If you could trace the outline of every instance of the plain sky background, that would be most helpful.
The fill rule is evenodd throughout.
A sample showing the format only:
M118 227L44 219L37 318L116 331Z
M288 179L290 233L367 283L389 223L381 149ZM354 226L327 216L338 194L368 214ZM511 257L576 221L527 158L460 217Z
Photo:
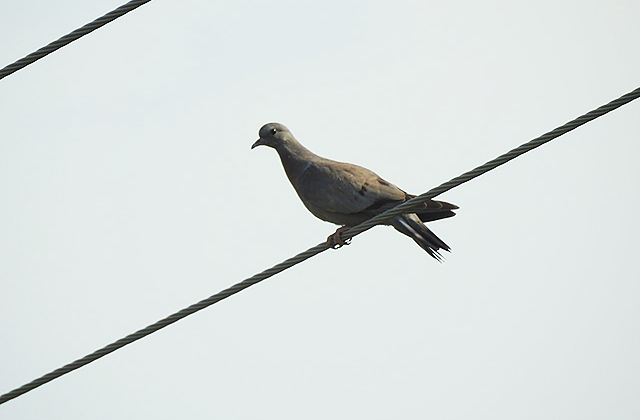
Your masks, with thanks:
M640 2L635 0L471 1L155 1L0 81L0 394L11 390L323 241L336 228L315 218L300 204L272 149L249 150L264 122L283 122L306 147L323 156L366 166L411 193L420 193L640 86ZM461 206L456 217L429 225L453 250L440 265L408 238L387 227L377 227L355 238L351 246L329 251L93 363L0 406L0 419L558 419L636 419L640 417L640 222L640 101L633 102L440 197ZM0 65L6 65L122 4L118 1L30 0L8 3L0 16Z

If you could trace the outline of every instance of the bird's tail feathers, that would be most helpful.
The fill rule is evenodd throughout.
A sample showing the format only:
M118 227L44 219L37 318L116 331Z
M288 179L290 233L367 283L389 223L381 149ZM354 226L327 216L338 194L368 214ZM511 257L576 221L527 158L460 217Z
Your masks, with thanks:
M429 211L421 213L416 213L422 222L429 222L433 221L447 218L452 217L457 214L450 210L444 210L442 211Z
M428 222L456 216L453 210L460 208L457 205L442 201L434 200L429 200L424 203L424 208L418 208L415 212L422 222ZM414 198L416 196L411 195L407 195L408 199Z
M432 257L441 262L443 261L443 256L438 252L441 248L446 251L450 251L450 247L439 238L421 222L420 218L415 214L404 214L394 218L391 223L395 229L411 238Z

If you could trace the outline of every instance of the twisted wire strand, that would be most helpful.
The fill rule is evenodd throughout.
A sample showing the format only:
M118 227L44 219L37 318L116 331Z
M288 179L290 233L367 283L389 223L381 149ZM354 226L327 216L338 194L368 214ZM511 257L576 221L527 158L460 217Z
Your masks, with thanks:
M32 53L0 69L0 79L4 78L51 53L118 18L142 5L152 0L133 0L121 6L85 25L54 41Z
M350 229L343 231L340 236L343 241L398 215L406 213L413 209L418 209L424 202L479 176L515 158L581 126L640 97L640 87L612 101L570 121L559 127L513 149L484 164L477 167L401 204Z
M122 347L142 338L245 289L293 266L328 249L327 243L323 242L239 283L194 304L110 344L84 357L55 370L18 388L0 396L0 404L6 402L38 387L61 376L96 360ZM343 232L341 236L343 240L353 237L397 215L405 213L434 197L483 174L513 159L562 135L631 101L640 97L640 88L631 92L569 122L504 154L486 163L381 214Z

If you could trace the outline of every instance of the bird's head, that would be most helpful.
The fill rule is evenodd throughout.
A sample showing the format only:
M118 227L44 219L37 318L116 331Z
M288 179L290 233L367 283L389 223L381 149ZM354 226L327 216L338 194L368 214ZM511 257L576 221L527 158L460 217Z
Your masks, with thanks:
M267 123L259 131L259 139L253 143L251 147L252 149L258 146L263 145L271 147L277 150L293 139L295 143L295 139L289 130L284 125L277 123Z

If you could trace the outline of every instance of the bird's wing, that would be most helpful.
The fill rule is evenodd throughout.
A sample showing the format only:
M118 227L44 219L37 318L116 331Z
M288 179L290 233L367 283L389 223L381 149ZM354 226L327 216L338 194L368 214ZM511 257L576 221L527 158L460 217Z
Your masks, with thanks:
M300 197L307 207L331 213L342 214L370 213L374 215L405 201L407 194L396 186L382 179L375 173L367 169L356 165L328 160L320 158L311 162L306 169L300 173L294 185Z

